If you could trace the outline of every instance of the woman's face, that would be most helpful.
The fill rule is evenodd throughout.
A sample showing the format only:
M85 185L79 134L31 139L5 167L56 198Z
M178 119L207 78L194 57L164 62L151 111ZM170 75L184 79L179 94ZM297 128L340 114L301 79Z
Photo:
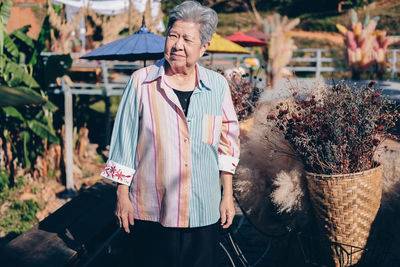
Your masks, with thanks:
M203 54L210 44L208 43L202 46L201 44L200 31L200 24L188 21L177 20L173 25L168 34L166 40L164 52L165 59L167 60L170 65L172 69L186 69L190 68L195 65L198 60Z

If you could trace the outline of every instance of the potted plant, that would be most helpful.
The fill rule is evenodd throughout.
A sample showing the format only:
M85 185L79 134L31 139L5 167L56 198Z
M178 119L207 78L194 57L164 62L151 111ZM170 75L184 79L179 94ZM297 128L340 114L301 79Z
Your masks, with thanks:
M284 103L279 103L276 107L276 113L268 114L267 118L290 143L294 151L304 164L308 191L313 209L319 223L322 235L330 241L330 251L336 266L346 266L357 263L362 255L362 250L366 244L371 225L379 209L382 191L382 169L378 162L374 160L378 145L387 137L396 138L387 131L393 126L399 115L395 109L391 109L389 103L375 86L375 81L365 86L349 85L342 82L329 87L321 86L313 91L301 91L293 90L291 99ZM347 255L337 248L353 248Z

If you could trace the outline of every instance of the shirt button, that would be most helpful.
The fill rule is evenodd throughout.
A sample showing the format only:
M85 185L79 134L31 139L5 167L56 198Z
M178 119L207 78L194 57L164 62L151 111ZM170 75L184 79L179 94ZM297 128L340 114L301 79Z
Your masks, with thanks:
M188 164L186 163L183 165L186 167L188 167Z
M188 143L189 139L187 138L185 138L184 141L186 143Z

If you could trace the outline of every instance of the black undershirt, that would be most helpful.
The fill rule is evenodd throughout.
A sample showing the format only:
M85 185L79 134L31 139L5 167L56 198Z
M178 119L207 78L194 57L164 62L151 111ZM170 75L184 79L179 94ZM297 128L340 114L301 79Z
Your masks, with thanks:
M190 98L193 92L194 91L181 91L174 89L173 90L178 98L182 108L185 115L186 117L187 115L188 109L190 101Z

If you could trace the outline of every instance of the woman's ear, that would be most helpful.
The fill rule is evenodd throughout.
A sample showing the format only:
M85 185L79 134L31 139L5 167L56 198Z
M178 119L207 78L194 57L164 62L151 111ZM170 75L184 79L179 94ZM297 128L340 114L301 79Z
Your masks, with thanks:
M202 46L200 50L200 57L202 57L203 56L205 52L208 48L210 46L210 42L208 42Z

